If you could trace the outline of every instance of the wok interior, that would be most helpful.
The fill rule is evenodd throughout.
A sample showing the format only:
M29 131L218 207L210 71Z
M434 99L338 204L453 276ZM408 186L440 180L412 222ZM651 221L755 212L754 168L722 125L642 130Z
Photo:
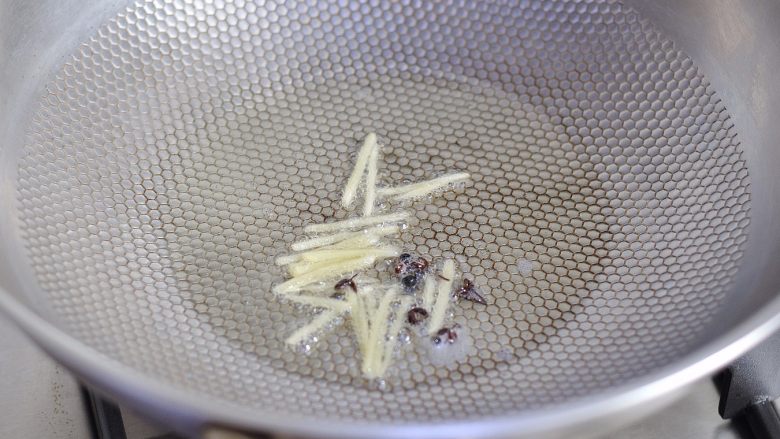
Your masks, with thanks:
M734 280L745 256L752 206L747 154L727 107L694 62L632 9L615 3L461 4L305 5L289 2L184 5L158 1L126 6L55 65L30 107L24 140L17 149L14 215L18 220L14 244L23 249L26 297L37 297L45 303L30 304L74 337L103 354L164 381L259 411L334 419L421 421L477 418L548 406L605 390L658 369L698 347L725 302L734 298ZM475 351L454 368L435 368L413 352L402 355L384 393L365 387L356 368L353 341L339 330L323 338L307 357L283 347L283 338L302 320L300 312L275 300L269 288L282 277L271 262L299 236L304 224L347 216L336 202L361 136L375 130L384 144L383 183L422 179L453 168L474 172L473 186L415 206L415 218L402 238L406 248L435 257L455 257L490 293L489 307L464 305L455 320L471 328ZM517 269L525 259L535 263L530 276Z

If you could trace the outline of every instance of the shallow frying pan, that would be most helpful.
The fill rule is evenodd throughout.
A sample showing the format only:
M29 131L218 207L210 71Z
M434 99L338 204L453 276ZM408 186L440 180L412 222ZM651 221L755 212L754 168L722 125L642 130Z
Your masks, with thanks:
M731 361L778 326L780 192L775 172L780 165L780 89L774 76L780 66L780 5L772 1L704 0L619 3L597 1L499 2L140 1L9 1L0 5L0 195L0 307L58 361L89 382L149 416L193 436L215 425L246 431L322 437L469 437L585 433L625 422L671 399L680 389ZM430 367L426 359L409 353L387 377L384 391L366 385L355 366L355 342L337 329L305 354L284 347L284 336L301 323L302 315L270 292L281 276L273 263L308 224L346 217L337 200L362 138L373 130L383 144L382 184L420 180L457 169L472 173L471 185L415 205L409 227L401 236L404 248L436 258L455 258L489 294L489 305L464 304L453 318L470 331L474 347L466 359L449 368Z

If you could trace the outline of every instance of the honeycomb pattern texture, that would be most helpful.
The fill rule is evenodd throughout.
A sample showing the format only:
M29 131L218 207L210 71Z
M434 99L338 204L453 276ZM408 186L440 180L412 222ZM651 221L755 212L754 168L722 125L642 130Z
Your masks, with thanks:
M485 2L372 1L368 2L287 1L179 2L156 0L132 5L107 22L53 73L30 127L25 153L19 164L18 211L29 261L64 330L103 354L164 381L267 414L384 422L436 421L477 418L548 406L609 388L657 369L694 348L696 335L718 309L739 263L749 221L749 182L736 133L721 102L691 60L632 11L617 3L597 1ZM489 296L489 306L463 304L455 309L455 320L469 327L475 346L467 360L451 368L432 368L426 358L408 350L383 392L365 386L358 373L354 343L341 329L323 337L308 356L284 348L282 340L308 316L274 299L269 287L282 279L271 261L288 249L305 224L347 217L337 201L362 137L375 130L384 146L382 184L415 181L458 169L474 173L471 186L413 206L415 217L402 237L405 248L434 258L453 257Z

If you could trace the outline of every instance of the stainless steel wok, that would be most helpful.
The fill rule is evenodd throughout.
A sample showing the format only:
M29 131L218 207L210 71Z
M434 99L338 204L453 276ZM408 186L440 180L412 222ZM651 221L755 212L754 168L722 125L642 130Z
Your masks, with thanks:
M772 1L542 2L301 1L236 2L11 1L0 1L0 308L50 354L88 382L151 417L193 436L218 428L296 436L339 437L495 437L585 434L625 422L672 399L685 385L715 372L779 326L780 187L774 174L780 163L780 88L774 75L780 68L780 4ZM475 181L464 189L414 206L415 217L402 237L404 247L435 257L454 257L489 291L489 306L463 306L453 317L471 330L475 346L466 360L451 368L435 368L413 354L404 357L382 391L365 386L355 366L354 341L335 330L305 355L284 348L282 339L303 317L269 293L280 276L271 263L308 224L347 215L336 203L361 138L374 130L385 145L382 184L423 179L451 169L468 170Z

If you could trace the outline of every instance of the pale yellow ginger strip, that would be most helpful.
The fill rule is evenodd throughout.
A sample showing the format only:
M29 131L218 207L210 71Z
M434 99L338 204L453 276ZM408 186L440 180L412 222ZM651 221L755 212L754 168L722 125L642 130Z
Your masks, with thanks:
M403 193L398 195L393 198L396 201L402 201L404 200L422 197L439 190L451 184L458 183L458 182L467 180L471 177L469 175L464 173L464 174L455 179L456 175L453 175L453 177L450 181L446 182L442 182L435 186L423 187Z
M299 277L308 273L314 271L327 267L341 264L358 259L360 257L351 257L347 258L337 259L315 262L311 262L303 261L292 264L287 267L288 273L292 278Z
M377 289L386 290L382 286L378 279L367 277L361 277L360 275L356 277L355 281L358 287L358 295L365 310L367 316L370 317L374 312L378 306L378 302L381 297L377 293Z
M310 262L314 260L321 260L325 258L316 256L324 253L328 251L338 252L349 251L358 251L362 250L370 252L378 249L376 246L379 242L381 238L375 235L367 235L360 232L356 232L358 235L352 238L341 241L334 244L320 247L304 252L290 255L280 256L275 261L277 265L282 266L303 262ZM344 255L333 254L338 259L344 259Z
M317 253L309 252L298 254L296 261L288 265L288 271L291 276L298 276L312 270L328 265L333 265L348 260L375 254L376 248L353 248L346 250L341 249L327 250Z
M297 262L299 263L290 264L287 269L289 276L293 277L297 277L322 267L332 264L333 262L315 264L307 262Z
M355 292L348 292L346 299L350 309L350 317L361 355L365 356L366 347L368 340L368 334L369 330L368 325L368 317L364 306L360 297Z
M301 260L309 262L315 262L331 260L339 260L364 256L375 256L378 258L388 258L398 256L401 251L398 247L390 246L370 248L346 249L322 250L313 251L301 254Z
M374 262L376 258L372 256L368 257L344 261L336 264L324 266L288 280L288 281L278 285L274 288L274 292L278 294L285 294L300 290L310 284L339 277L345 274L370 267Z
M423 288L422 307L430 312L434 303L435 294L436 286L436 282L433 276L426 276L425 279Z
M450 302L450 298L455 271L455 265L453 259L449 259L444 262L441 275L448 280L439 278L438 283L438 289L435 301L429 322L428 331L431 335L440 329L446 317L447 308Z
M380 225L362 231L348 232L344 232L323 236L317 237L296 242L291 245L292 251L303 251L326 246L346 241L355 238L373 237L378 238L385 236L399 234L400 228L395 225Z
M367 217L357 217L330 223L312 224L305 227L304 230L307 233L317 233L349 230L386 223L395 223L403 221L409 218L409 212L397 212L389 214Z
M291 249L294 251L302 251L329 245L341 241L355 237L363 232L343 232L340 233L312 238L296 242L291 245Z
M385 344L384 353L380 364L377 371L377 375L381 377L385 375L387 370L392 363L395 348L398 344L398 336L402 326L406 318L406 312L410 307L412 303L412 297L403 297L390 325L390 330Z
M386 188L379 188L376 194L380 197L387 197L392 196L398 200L423 196L447 186L456 183L470 179L470 173L461 172L443 176L422 182L414 183L406 185Z
M316 260L310 257L309 260L304 260L302 254L298 262L296 262L288 265L288 273L293 277L299 276L313 270L332 265L341 263L364 256L376 256L376 248L355 248L349 247L349 251L359 250L356 254L351 256L347 255L338 256L334 256L330 258L320 258ZM330 251L342 251L339 248Z
M300 259L300 255L298 254L293 254L291 255L285 255L277 257L275 260L276 265L281 266L288 265L299 261Z
M363 353L364 353L369 341L370 332L369 319L369 309L366 304L365 298L358 295L357 298L360 312L359 316L360 328L360 334L362 339L363 347Z
M378 306L378 301L382 298L375 294L374 295L375 288L379 285L372 285L371 289L364 288L363 284L359 282L360 287L359 294L360 295L367 313L372 316Z
M381 238L373 235L363 235L352 238L326 246L315 249L313 250L324 250L347 249L355 249L371 247L375 246Z
M372 255L368 255L364 257L360 256L335 260L315 262L302 262L290 265L288 269L289 274L293 278L301 277L310 273L330 268L336 268L364 258L371 258L376 259L376 257Z
M358 293L361 298L364 302L368 298L374 297L374 292L378 286L380 286L377 279L369 278L361 278L359 275L355 280L359 290Z
M324 308L335 311L341 312L345 312L349 310L349 307L347 303L341 300L322 297L303 295L289 295L285 298L291 302L293 302L317 308Z
M323 282L319 283L308 285L303 289L301 290L302 294L303 292L311 294L328 293L333 293L335 284L334 282L327 283L329 282Z
M315 333L323 329L340 316L341 312L331 311L325 311L321 313L309 323L293 332L285 341L289 345L297 345Z
M375 133L368 133L358 154L354 168L348 180L343 193L341 203L344 208L349 208L352 204L355 198L359 184L369 161L370 156L377 146L377 137Z
M380 147L377 145L372 152L370 156L366 178L366 186L365 199L363 209L363 216L368 217L372 215L376 202L376 185L378 169L378 160Z
M387 333L389 322L390 306L396 297L397 293L393 288L386 292L376 309L369 318L369 337L364 356L362 370L365 376L369 378L378 378L377 373L383 352L384 340Z

